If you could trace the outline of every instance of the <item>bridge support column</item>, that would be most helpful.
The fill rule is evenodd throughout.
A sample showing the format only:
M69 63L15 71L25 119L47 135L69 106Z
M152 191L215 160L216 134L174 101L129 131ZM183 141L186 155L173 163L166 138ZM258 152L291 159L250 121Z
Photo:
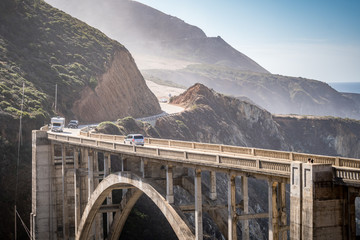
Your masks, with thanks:
M237 239L237 232L236 225L237 227L236 212L236 196L235 179L236 175L229 174L228 177L228 238L229 240L233 240Z
M211 200L215 200L217 199L216 184L216 172L214 171L210 171L210 196L209 196Z
M51 239L54 234L51 224L52 220L52 211L53 205L51 196L52 192L51 186L52 182L51 169L53 167L52 162L50 159L53 158L52 152L50 146L50 141L48 140L46 131L33 130L32 135L32 196L31 225L31 231L33 239Z
M95 239L99 239L99 240L103 239L103 227L102 214L100 213L98 213L95 218ZM95 171L97 174L99 171L98 151L94 150L93 167L94 173ZM98 174L95 176L94 174L93 178L94 177L93 181L94 183L94 188L95 190L99 183L99 181Z
M82 214L86 206L88 198L88 182L85 176L84 176L80 178L80 210L81 214ZM82 148L81 151L81 158L80 167L83 169L87 169L88 167L88 149L86 148Z
M104 153L104 177L107 177L111 172L111 157L110 153ZM107 231L108 234L110 231L111 225L113 221L113 214L112 212L108 212L107 214L106 212ZM110 192L106 199L106 201L107 205L112 204L112 192Z
M77 232L79 223L80 223L81 216L80 205L80 177L79 166L78 162L79 154L78 150L75 148L74 149L74 193L74 200L75 220L75 235Z
M291 164L290 187L290 200L291 204L290 213L290 239L293 240L301 240L302 234L301 236L302 224L302 163L300 162L292 162Z
M69 239L69 232L68 205L67 200L68 202L67 191L67 181L66 176L67 172L66 163L66 148L64 144L61 145L62 161L62 210L63 216L62 214L63 230L63 239Z
M173 185L173 167L170 165L169 164L166 168L166 201L167 199L168 203L173 204L174 202Z
M242 176L241 179L242 186L241 190L243 197L243 203L244 205L243 214L248 214L249 212L249 205L248 186L248 177ZM249 221L248 219L244 219L243 221L242 219L242 239L247 240L249 240Z
M200 169L196 169L195 172L195 198L195 239L198 240L202 240L203 238L203 228L202 209L202 200L201 181L201 171Z
M278 183L276 182L269 181L268 184L268 190L269 218L269 224L268 222L269 230L269 240L278 240L279 238L279 233L278 216L277 197L277 189Z
M287 223L286 204L286 184L284 183L279 183L278 188L278 193L279 209L280 209L279 213L279 217L280 229L279 228L280 239L286 240L288 235L287 233L288 227Z

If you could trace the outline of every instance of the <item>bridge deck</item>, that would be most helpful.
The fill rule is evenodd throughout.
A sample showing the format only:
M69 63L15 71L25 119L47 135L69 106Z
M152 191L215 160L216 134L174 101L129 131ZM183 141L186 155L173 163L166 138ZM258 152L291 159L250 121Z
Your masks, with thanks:
M80 132L80 135L76 135L48 132L48 139L67 144L94 148L105 151L109 151L114 153L147 158L157 161L168 161L175 165L189 166L193 167L196 165L207 168L225 172L235 171L257 176L255 177L275 177L284 178L288 180L290 176L290 166L292 161L308 162L309 158L313 159L315 164L319 163L324 164L331 164L335 171L334 175L336 179L345 184L356 184L360 183L360 159L347 158L281 151L265 149L252 148L224 145L161 139L147 138L145 142L145 146L134 146L122 144L125 136L99 134L95 134Z

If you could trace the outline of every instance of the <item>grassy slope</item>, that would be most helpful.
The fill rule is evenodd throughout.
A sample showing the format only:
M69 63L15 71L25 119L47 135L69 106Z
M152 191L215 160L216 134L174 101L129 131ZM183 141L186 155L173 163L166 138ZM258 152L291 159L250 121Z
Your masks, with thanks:
M0 18L0 109L16 116L20 108L21 88L25 82L25 115L32 118L39 116L45 118L53 114L52 109L55 92L55 84L58 84L58 103L60 111L65 115L70 114L68 110L78 95L79 90L86 85L95 87L97 83L96 77L105 72L106 66L111 60L113 52L118 48L123 48L120 44L110 39L99 31L41 1L27 0L20 3L3 6Z

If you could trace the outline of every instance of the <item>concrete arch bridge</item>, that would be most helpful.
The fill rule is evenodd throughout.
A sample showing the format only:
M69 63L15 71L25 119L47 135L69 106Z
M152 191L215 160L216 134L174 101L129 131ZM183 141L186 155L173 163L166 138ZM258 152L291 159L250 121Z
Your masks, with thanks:
M33 130L31 233L34 239L118 239L131 209L142 194L147 195L163 214L179 239L203 239L203 212L207 212L226 239L237 239L238 235L237 231L241 227L242 239L249 239L249 220L259 218L268 218L268 239L314 239L356 239L355 199L360 194L360 159L355 159L232 146L160 139L147 138L144 146L123 145L124 136L118 136L86 133L82 132L78 135ZM249 211L248 177L265 180L268 184L268 212L254 213ZM174 185L179 185L191 193L195 202L181 206L174 196ZM227 178L226 202L219 202L216 184L216 176L223 173ZM117 189L122 189L122 201L117 204L113 203L113 191ZM236 178L240 179L241 199L237 199L236 194ZM184 212L194 214L195 223L189 223ZM204 187L202 172L207 172L209 187ZM287 183L291 194L286 193ZM308 163L309 158L313 159L315 163ZM290 206L285 200L290 197Z

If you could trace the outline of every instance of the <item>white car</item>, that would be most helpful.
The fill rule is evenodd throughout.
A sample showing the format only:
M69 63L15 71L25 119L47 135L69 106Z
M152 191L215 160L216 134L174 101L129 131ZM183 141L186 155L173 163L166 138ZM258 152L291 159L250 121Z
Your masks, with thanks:
M124 140L124 144L137 145L145 146L144 145L144 139L143 135L139 134L130 134L126 136Z

